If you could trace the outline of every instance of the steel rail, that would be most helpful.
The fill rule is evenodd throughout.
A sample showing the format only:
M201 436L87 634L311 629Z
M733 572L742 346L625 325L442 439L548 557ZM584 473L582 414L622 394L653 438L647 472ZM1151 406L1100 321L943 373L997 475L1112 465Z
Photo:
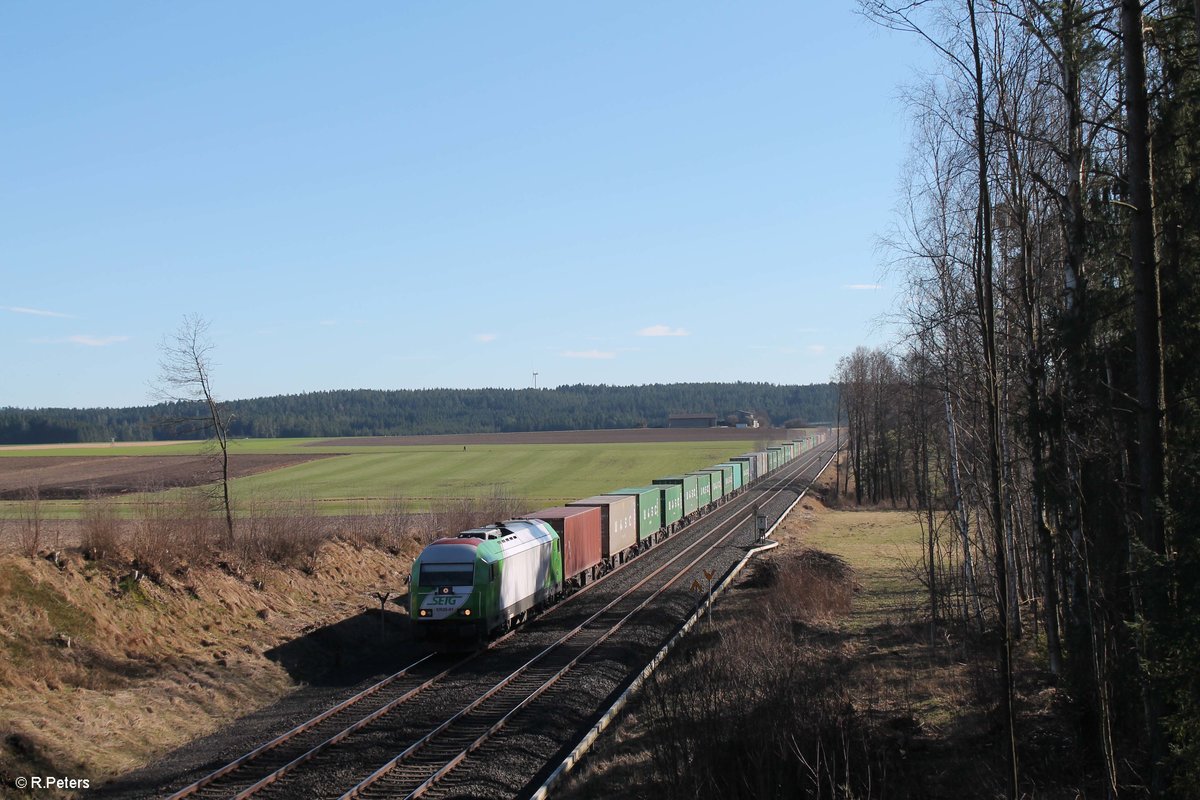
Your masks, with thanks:
M257 758L318 725L332 716L368 698L405 675L411 670L433 657L436 654L431 653L310 719L246 753L231 762L168 796L165 800L181 800L192 795Z

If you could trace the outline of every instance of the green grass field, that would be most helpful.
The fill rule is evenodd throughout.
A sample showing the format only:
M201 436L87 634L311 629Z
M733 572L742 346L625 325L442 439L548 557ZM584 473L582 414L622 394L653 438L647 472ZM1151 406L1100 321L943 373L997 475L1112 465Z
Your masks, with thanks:
M616 489L647 484L655 478L709 466L755 448L755 441L689 442L634 444L479 445L414 446L306 447L307 439L285 440L240 440L231 443L233 453L333 453L331 457L232 481L235 502L315 501L324 514L361 513L371 502L406 500L413 510L424 509L441 498L474 497L500 493L529 501L531 510ZM109 446L35 451L25 450L22 454L75 456L84 455L178 455L199 453L201 444L190 443L148 447ZM81 501L46 501L43 512L54 517L72 517L80 514ZM133 495L122 498L122 504L134 505L149 498ZM182 489L153 495L154 499L169 499ZM0 516L13 517L13 509L0 509ZM7 450L2 455L15 456L19 451Z
M621 488L646 484L656 477L705 467L746 451L753 443L747 442L731 448L730 443L523 445L453 446L381 448L376 447L241 479L235 483L236 498L302 498L340 505L370 499L412 498L419 508L438 498L483 496L499 492L545 506Z
M854 612L846 624L851 631L873 626L887 620L907 620L919 612L926 599L920 582L922 557L922 528L915 513L900 511L851 511L833 511L820 517L820 521L805 538L807 546L843 557L856 572L859 581L871 589L855 595Z

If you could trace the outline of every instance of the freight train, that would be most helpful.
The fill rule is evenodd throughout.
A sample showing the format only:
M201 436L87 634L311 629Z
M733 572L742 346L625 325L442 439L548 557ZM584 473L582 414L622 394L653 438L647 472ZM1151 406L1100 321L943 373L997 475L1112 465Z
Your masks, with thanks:
M622 489L534 512L515 519L462 532L430 543L413 563L409 596L413 637L447 647L476 646L526 620L531 615L616 568L825 440L825 433L815 433L804 438L735 457L705 469L656 479L650 485Z

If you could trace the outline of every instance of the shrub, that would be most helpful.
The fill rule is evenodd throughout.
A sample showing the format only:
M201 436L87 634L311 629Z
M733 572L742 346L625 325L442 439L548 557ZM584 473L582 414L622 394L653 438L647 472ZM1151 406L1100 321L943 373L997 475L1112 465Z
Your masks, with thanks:
M114 505L111 501L92 496L83 504L82 515L81 546L86 557L95 561L105 561L117 559L121 551L121 523Z

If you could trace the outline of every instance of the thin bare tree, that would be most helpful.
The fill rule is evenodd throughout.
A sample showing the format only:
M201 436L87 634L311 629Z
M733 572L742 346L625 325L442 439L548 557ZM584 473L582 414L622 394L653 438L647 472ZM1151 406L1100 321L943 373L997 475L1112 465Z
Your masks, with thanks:
M176 331L163 339L160 345L159 375L153 393L160 402L172 404L179 413L163 421L191 433L202 432L215 447L220 471L219 487L225 519L228 545L234 544L234 523L230 493L229 452L228 426L232 416L214 394L211 381L213 345L208 333L210 322L195 313L186 315Z

